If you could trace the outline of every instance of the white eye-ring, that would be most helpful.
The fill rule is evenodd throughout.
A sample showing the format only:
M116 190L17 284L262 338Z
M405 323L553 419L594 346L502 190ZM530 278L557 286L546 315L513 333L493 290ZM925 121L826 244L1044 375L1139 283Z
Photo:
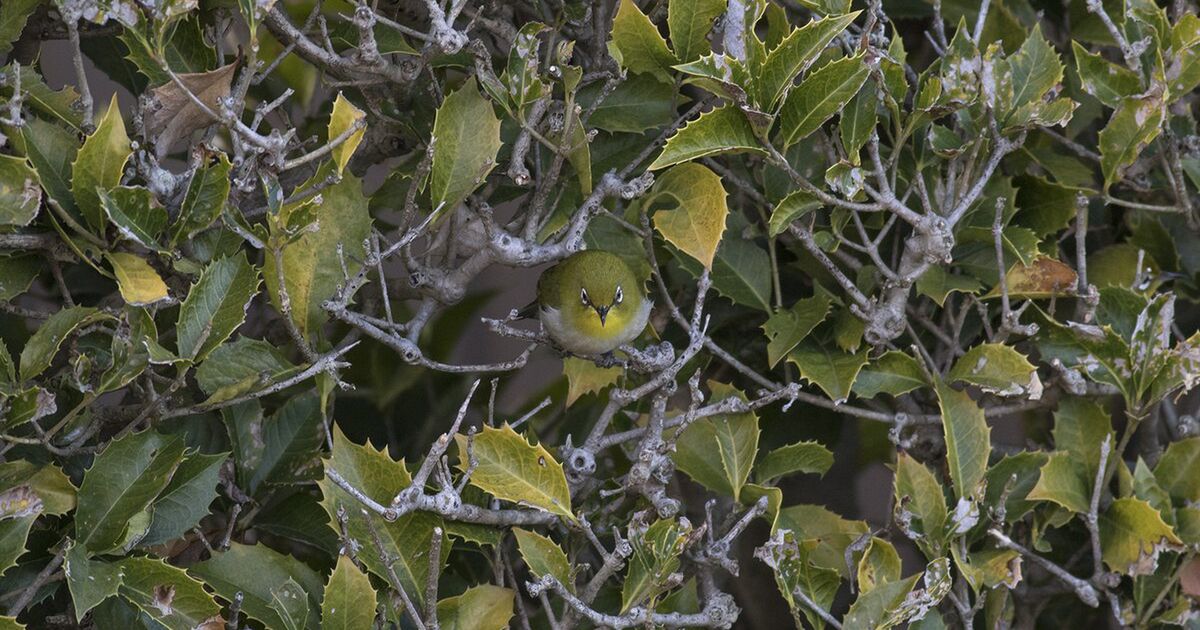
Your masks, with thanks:
M623 300L623 293L622 289L619 284L616 288L614 296L614 304L620 304Z
M581 288L580 298L583 305L587 306L591 304L588 294L585 288Z

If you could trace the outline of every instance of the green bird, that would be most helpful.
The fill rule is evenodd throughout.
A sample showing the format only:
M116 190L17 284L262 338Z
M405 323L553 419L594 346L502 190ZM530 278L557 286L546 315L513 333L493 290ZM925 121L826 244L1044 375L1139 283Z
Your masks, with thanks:
M573 254L544 272L538 282L539 317L549 336L563 349L576 354L592 355L607 353L635 339L645 328L652 305L642 283L624 261L612 253L596 250L585 250Z

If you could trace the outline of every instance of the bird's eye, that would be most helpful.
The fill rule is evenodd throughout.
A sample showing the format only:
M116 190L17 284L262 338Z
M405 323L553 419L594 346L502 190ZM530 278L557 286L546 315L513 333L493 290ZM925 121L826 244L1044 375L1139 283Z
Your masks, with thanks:
M614 296L614 304L620 304L623 300L623 292L621 286L617 285Z
M580 298L582 304L586 306L591 304L588 294L585 288L581 288Z

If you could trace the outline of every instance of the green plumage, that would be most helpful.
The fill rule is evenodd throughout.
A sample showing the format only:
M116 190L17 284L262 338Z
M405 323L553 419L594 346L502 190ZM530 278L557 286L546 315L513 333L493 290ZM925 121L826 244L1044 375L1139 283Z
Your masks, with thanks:
M645 328L650 308L643 284L625 262L613 253L597 250L585 250L574 254L544 272L538 283L539 316L553 340L566 350L583 354L598 354L610 351L636 337Z

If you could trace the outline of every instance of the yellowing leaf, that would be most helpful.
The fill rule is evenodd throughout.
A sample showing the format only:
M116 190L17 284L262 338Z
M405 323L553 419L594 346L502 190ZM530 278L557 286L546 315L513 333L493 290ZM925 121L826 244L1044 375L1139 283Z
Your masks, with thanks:
M632 73L651 73L665 82L670 80L669 70L676 62L676 58L655 26L633 0L622 0L613 19L609 48L623 68L627 69Z
M566 555L560 546L548 537L520 528L513 528L513 533L517 541L521 555L533 575L539 577L550 574L569 590L574 591L573 583L571 579L571 567Z
M446 97L435 117L432 140L434 144L430 184L432 205L434 213L443 213L453 209L481 184L494 167L501 144L500 123L490 104L479 92L473 76L459 89Z
M575 520L571 507L571 498L562 466L542 445L534 446L506 424L500 428L486 426L473 438L471 454L478 464L470 479L472 484L500 499L531 506L559 515L571 521ZM467 467L467 437L460 434L455 436L460 452L460 467Z
M1135 161L1143 149L1159 135L1165 116L1164 87L1158 84L1145 94L1122 99L1104 129L1099 132L1099 146L1105 191L1122 178L1124 169Z
M662 195L672 198L679 204L673 209L656 211L653 217L654 226L666 240L710 269L725 228L728 209L726 202L727 194L718 175L704 166L687 162L674 167L659 178L652 189L647 203Z
M705 113L685 126L668 139L662 152L648 168L654 170L711 155L732 152L750 152L766 154L744 113L734 106L724 106Z
M340 91L334 103L328 127L328 141L332 142L348 133L346 139L332 150L331 155L338 171L340 175L361 142L366 130L365 113L347 100Z
M509 621L513 615L513 609L515 594L513 590L488 584L483 584L468 589L461 595L444 599L437 603L437 611L439 626L442 630L503 630L509 626Z
M950 476L954 484L957 496L961 499L973 496L986 471L990 449L990 429L985 423L983 410L965 393L953 389L939 378L935 383L940 406L947 452L947 460Z
M321 626L322 630L367 630L373 627L377 602L377 596L367 576L346 555L341 555L326 585L322 603Z
M1137 498L1122 498L1115 500L1099 518L1099 525L1103 560L1111 570L1133 576L1153 574L1157 567L1158 555L1165 550L1169 551L1181 549L1182 542L1176 535L1171 527L1162 520L1161 514L1145 501Z
M97 125L95 132L88 137L79 150L72 167L71 190L78 208L89 226L98 230L104 226L104 216L97 189L107 190L120 183L125 164L131 153L130 141L126 131L117 100L114 94L105 113Z
M1011 346L995 343L985 343L973 347L957 360L947 376L949 381L964 381L978 386L986 392L1002 396L1024 396L1035 400L1041 397L1043 387L1036 370L1026 357Z
M1028 266L1017 262L1006 272L1006 283L1010 298L1037 299L1048 298L1055 295L1063 295L1071 293L1076 288L1077 278L1075 271L1065 264L1055 259L1045 256L1039 256ZM1001 294L998 285L982 299L999 298Z
M569 407L583 395L600 391L617 382L623 372L620 367L601 367L591 361L574 357L565 357L563 361L563 370L568 382L568 391L565 404Z
M1076 513L1088 513L1092 485L1087 478L1087 472L1083 462L1076 459L1068 452L1055 452L1041 468L1037 483L1027 496L1031 500L1050 501Z
M122 298L130 305L141 306L152 304L168 297L168 288L156 271L143 258L131 253L118 252L105 254L114 271Z

